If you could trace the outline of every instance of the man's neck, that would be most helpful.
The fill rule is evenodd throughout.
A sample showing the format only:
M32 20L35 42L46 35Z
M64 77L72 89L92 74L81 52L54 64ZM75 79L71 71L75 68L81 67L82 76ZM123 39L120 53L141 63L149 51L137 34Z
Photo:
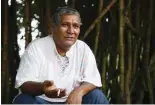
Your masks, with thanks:
M67 51L70 49L63 49L59 47L56 45L57 52L62 56L65 56Z

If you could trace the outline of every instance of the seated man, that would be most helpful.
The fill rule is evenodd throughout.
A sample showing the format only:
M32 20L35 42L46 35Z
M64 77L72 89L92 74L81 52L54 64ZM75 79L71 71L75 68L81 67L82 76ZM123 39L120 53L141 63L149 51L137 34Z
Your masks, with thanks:
M52 35L43 38L37 39L29 44L25 51L25 52L21 58L21 60L17 74L16 79L16 88L19 88L20 94L16 96L13 102L15 104L61 104L65 103L70 104L108 104L108 102L102 91L97 88L102 86L99 71L98 71L95 58L91 50L85 42L76 39L79 37L81 21L80 15L78 11L74 9L66 7L62 7L57 9L55 14L52 17Z

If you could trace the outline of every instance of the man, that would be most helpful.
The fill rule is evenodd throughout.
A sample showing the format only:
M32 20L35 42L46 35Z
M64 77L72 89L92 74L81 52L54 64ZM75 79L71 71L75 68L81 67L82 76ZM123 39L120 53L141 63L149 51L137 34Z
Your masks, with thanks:
M14 99L13 103L16 104L61 104L65 103L70 104L107 104L108 102L106 98L101 91L96 87L101 87L101 79L96 65L96 61L94 56L92 52L88 46L83 41L77 40L80 32L81 19L78 11L74 9L66 7L62 7L57 9L55 14L52 17L52 35L42 38L36 40L30 43L22 57L16 78L16 88L19 88L22 94L20 94Z

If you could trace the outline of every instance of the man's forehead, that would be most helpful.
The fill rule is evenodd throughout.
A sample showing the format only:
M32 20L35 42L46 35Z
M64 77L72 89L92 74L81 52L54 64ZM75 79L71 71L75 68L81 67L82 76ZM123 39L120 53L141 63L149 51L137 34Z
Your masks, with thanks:
M65 14L61 16L61 22L70 21L79 23L80 21L80 17L77 15L67 14Z

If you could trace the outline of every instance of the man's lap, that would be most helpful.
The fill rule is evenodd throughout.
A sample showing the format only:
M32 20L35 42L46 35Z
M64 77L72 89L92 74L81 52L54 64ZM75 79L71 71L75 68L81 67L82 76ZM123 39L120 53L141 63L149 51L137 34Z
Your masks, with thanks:
M100 89L97 88L93 90L84 96L83 95L82 104L108 104L108 103L107 99L103 93ZM16 104L64 104L61 102L49 102L45 100L38 97L33 96L24 94L22 94L18 95L14 100L13 103Z

